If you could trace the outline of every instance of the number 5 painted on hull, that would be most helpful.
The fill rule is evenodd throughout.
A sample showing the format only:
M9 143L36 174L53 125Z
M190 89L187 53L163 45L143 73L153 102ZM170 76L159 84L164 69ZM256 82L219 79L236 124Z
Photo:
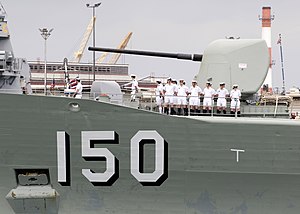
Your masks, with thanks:
M93 185L98 186L109 186L113 184L117 180L119 176L119 162L117 158L106 148L94 148L94 144L119 144L119 139L117 133L113 131L82 131L82 157L87 161L106 160L106 171L102 173L96 173L89 169L82 169L82 173Z

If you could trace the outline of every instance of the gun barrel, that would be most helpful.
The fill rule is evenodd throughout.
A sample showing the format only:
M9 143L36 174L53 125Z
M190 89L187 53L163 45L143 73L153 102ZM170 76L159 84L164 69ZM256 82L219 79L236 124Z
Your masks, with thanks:
M107 48L93 47L89 47L88 50L91 51L109 52L127 54L139 55L148 56L160 57L171 58L186 60L197 61L202 61L203 54L192 54L174 53L157 52L147 51L133 50L117 49Z

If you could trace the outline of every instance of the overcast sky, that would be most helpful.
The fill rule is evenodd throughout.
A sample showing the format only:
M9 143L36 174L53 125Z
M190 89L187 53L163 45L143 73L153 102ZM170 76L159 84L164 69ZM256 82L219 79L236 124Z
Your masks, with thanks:
M96 46L116 48L128 32L132 31L133 35L127 48L157 51L189 53L202 53L209 43L217 39L222 39L228 36L234 36L246 39L261 38L261 22L258 18L263 6L271 6L275 19L272 23L272 36L273 58L276 63L273 67L273 86L281 86L282 82L279 49L277 44L278 34L281 32L284 57L284 65L287 87L299 86L300 72L297 65L300 47L299 39L300 35L300 15L299 10L300 2L288 0L225 0L187 0L183 1L173 0L99 0L103 4L95 10L97 15L96 28ZM8 15L8 23L15 55L19 57L24 57L29 60L44 59L44 42L37 28L55 28L48 41L47 61L62 61L64 57L72 59L74 51L79 48L81 40L92 15L92 9L86 8L86 3L95 3L99 1L77 0L1 0ZM197 62L136 56L127 56L121 58L119 62L129 64L129 72L134 73L139 77L143 77L153 73L157 76L165 75L179 79L184 78L189 82L197 74L200 66ZM92 54L86 51L82 61L87 62L92 62ZM88 45L93 45L91 37ZM98 57L102 53L97 53Z

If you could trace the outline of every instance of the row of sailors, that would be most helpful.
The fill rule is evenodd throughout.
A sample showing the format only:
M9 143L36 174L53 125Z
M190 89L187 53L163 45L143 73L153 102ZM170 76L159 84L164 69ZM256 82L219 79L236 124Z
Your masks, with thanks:
M226 98L229 97L231 98L231 102L230 107L232 115L237 111L238 115L240 112L240 101L241 93L237 85L233 85L233 90L229 93L225 87L225 83L221 81L219 89L216 91L212 88L212 84L209 82L206 83L206 87L202 90L197 84L195 80L192 81L192 86L189 88L186 86L184 80L180 79L178 86L176 80L171 81L173 80L169 77L164 87L161 82L162 81L157 81L158 84L156 90L156 103L159 109L159 112L162 113L164 106L164 113L169 114L176 114L174 108L177 108L177 113L180 115L188 115L187 100L188 100L190 107L191 114L200 113L200 96L204 96L203 103L203 113L211 113L212 105L214 97L218 97L217 102L217 113L221 113L226 114L226 109L227 105ZM180 111L183 109L183 113ZM168 112L170 108L170 112Z

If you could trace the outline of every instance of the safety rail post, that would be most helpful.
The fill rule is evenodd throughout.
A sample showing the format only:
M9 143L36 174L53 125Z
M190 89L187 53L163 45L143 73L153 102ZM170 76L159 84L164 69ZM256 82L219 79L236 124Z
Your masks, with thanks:
M150 110L152 113L153 109L153 96L152 98L153 95L151 93L150 98Z
M264 108L263 113L264 111L263 116L264 119L266 116L266 102L267 102L265 98L264 103Z
M276 100L274 112L274 118L275 118L277 114L278 104L279 98L280 97L276 96Z
M213 95L211 99L212 99L211 113L211 117L213 117L214 109L214 98Z

